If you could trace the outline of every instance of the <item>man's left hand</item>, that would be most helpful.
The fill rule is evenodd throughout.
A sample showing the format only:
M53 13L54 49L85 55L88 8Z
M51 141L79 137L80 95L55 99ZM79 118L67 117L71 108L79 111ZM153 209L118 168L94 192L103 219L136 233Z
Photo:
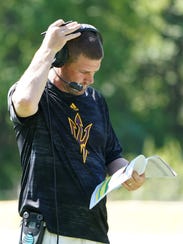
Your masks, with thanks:
M143 185L145 181L145 174L140 175L135 171L133 171L131 178L126 181L122 184L128 191L132 191L137 189Z

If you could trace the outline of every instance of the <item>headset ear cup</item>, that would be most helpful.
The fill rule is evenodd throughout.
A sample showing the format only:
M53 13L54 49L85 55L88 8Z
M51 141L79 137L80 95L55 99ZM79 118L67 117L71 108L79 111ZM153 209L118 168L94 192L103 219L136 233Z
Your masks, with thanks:
M66 44L60 51L56 53L54 61L53 60L52 66L56 67L60 67L64 65L68 58L68 49Z

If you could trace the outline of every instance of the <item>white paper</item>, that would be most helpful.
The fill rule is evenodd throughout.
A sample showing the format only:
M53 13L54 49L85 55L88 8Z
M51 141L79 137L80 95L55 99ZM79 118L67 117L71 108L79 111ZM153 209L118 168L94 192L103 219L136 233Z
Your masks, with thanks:
M91 196L89 209L91 209L102 199L110 192L115 189L116 189L121 186L124 182L130 178L133 172L133 171L137 171L139 175L145 173L146 178L165 177L175 177L176 175L175 171L162 159L158 156L152 156L147 158L146 159L144 155L139 155L128 164L127 166L120 169L97 186Z

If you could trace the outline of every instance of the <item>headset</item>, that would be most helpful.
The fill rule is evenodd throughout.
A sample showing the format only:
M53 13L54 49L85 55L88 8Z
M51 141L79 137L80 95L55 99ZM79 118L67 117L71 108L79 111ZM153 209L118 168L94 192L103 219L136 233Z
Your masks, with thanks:
M67 42L62 49L56 53L55 58L54 56L54 60L52 63L51 67L59 78L61 80L66 83L73 89L77 91L81 91L83 88L83 86L75 81L76 82L68 81L67 81L57 74L57 73L54 68L55 67L62 67L67 61L69 57L69 52ZM84 32L91 32L95 33L98 37L101 43L101 45L103 44L103 40L101 35L97 28L92 25L88 24L81 24L81 27L77 30L72 33L76 33L80 32L81 34ZM73 21L68 21L61 25L62 26L67 25L67 24L72 22ZM46 30L45 32L42 32L41 35L45 35L46 34Z
M60 67L64 65L68 59L69 58L69 54L67 44L67 42L64 47L58 52L56 53L55 58L52 64L53 67ZM100 40L102 44L103 43L101 34L100 33L93 25L87 24L81 24L81 27L77 30L72 33L78 33L78 32L82 33L88 31L86 32L91 32L96 33L96 36L97 34ZM67 21L67 22L62 25L65 25L69 23L73 21Z

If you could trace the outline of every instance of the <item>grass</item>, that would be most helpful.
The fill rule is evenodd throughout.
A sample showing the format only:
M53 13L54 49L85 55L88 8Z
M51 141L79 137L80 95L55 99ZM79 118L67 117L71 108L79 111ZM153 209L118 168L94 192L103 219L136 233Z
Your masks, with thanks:
M174 242L177 243L181 243L183 238L182 225L183 227L183 211L182 202L176 202L168 201L164 202L152 201L108 201L108 217L110 229L109 235L111 239L111 244L122 244L121 238L126 239L124 240L130 244L135 242L143 244L147 243L147 237L148 239L148 244L153 243L159 244L163 241L166 241L166 244ZM17 212L18 205L17 201L0 201L0 243L13 244L18 244L19 232L20 218Z

